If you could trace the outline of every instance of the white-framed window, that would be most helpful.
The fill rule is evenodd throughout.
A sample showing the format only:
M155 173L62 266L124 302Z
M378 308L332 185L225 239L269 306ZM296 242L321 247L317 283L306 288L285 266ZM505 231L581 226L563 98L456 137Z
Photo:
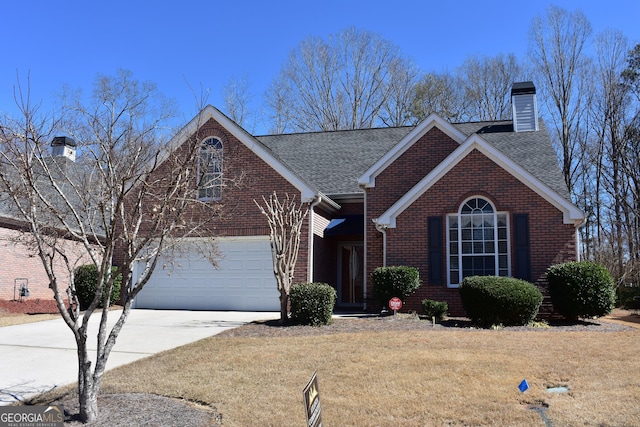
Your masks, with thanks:
M482 197L472 197L461 204L458 213L447 215L447 259L448 283L450 287L458 287L464 277L478 275L510 276L509 225L509 214L502 212L497 212L491 202Z
M198 164L198 198L201 200L220 200L222 195L223 177L223 145L221 139L214 137L210 137L201 142Z

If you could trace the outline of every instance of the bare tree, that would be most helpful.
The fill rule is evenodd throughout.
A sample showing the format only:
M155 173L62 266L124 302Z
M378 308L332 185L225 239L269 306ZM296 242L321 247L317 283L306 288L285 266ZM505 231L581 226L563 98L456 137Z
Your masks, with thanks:
M630 214L627 220L627 234L629 238L629 258L626 283L640 283L640 43L627 53L626 67L622 74L622 82L628 96L627 118L624 135L624 153L622 166L627 178L629 195L626 200Z
M381 111L389 100L392 80L404 71L410 75L414 66L406 59L400 58L397 47L375 34L351 28L329 37L327 41L316 37L310 37L302 41L291 53L280 74L273 82L267 96L269 106L277 108L275 116L286 117L288 126L294 131L307 131L369 128L381 123ZM387 119L391 110L387 108Z
M460 89L461 85L457 77L447 73L441 74L429 73L420 80L415 87L411 99L411 114L414 119L414 123L424 119L431 113L436 113L451 122L457 122L463 119L466 110L462 92Z
M255 126L254 119L254 115L251 109L250 104L253 99L253 95L250 90L250 84L248 78L245 76L240 79L231 78L223 88L223 96L227 115L236 123L251 132Z
M281 73L271 84L265 93L266 105L270 115L266 118L270 124L269 132L273 134L282 134L286 131L291 128L292 116L293 114L292 109L293 107L289 101L292 91L285 76Z
M254 200L259 209L267 218L270 229L270 240L274 272L280 297L280 309L281 315L280 322L285 323L288 318L288 310L290 290L294 279L294 272L300 245L301 230L305 219L309 212L309 208L303 208L302 204L296 204L295 199L286 194L284 199L280 200L275 191L267 200L263 195L263 206Z
M585 15L578 11L572 13L555 6L549 8L545 17L536 17L532 22L529 34L530 38L530 58L535 69L538 73L536 81L539 82L547 108L556 128L561 160L561 166L568 189L572 191L574 187L574 173L581 168L574 160L578 158L576 154L580 149L576 136L584 111L582 96L587 89L581 83L584 79L588 59L584 53L585 46L591 34L591 26Z
M414 123L411 111L411 102L420 73L417 67L412 62L402 59L395 59L389 65L390 76L388 86L388 96L381 108L379 115L381 121L384 126L395 127L408 125Z
M60 313L74 336L77 345L80 418L87 423L96 419L98 412L97 398L108 358L131 309L133 300L149 280L160 255L178 238L192 235L202 226L191 218L216 215L190 215L194 210L210 208L195 201L195 164L200 149L196 138L190 138L179 148L170 145L169 135L163 135L164 125L173 112L159 95L154 84L134 80L129 72L122 71L115 76L98 76L89 102L74 97L66 98L64 121L38 120L37 110L29 105L28 98L19 104L22 112L21 120L4 119L0 135L1 155L0 182L15 214L25 225L48 277ZM95 296L86 311L81 312L73 276L78 260L64 245L69 241L77 242L84 259L97 266L98 278ZM49 152L50 136L63 130L77 144L77 159L75 163L66 158L52 158ZM100 308L103 293L110 296L115 277L122 272L122 312L110 311L107 304ZM94 312L100 316L96 339L97 353L93 361L89 353L89 321ZM54 266L60 258L66 266L66 282ZM109 315L118 316L114 326L109 329L107 322ZM112 265L115 258L120 259L117 271L112 273ZM138 276L133 276L134 263L140 266Z
M623 167L626 157L625 134L628 99L627 88L621 83L621 75L624 70L628 45L626 38L619 32L608 31L597 36L595 40L596 55L593 74L594 78L593 90L595 95L591 104L593 135L596 156L592 157L596 173L595 180L597 184L596 221L599 227L598 231L600 248L596 255L600 259L605 252L612 255L598 261L604 262L616 277L623 278L626 239L626 218L630 212L626 209L629 183ZM603 251L603 244L609 245L607 249Z
M494 57L480 57L476 56L467 58L458 71L459 79L464 88L464 104L467 108L466 115L468 120L485 121L510 119L511 115L511 107L510 90L514 82L522 80L523 74L522 68L513 54L505 55L501 54Z

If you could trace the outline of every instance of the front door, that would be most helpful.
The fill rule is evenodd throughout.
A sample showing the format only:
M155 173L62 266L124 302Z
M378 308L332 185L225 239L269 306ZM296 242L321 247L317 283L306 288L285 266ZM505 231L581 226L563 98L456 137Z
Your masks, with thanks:
M360 305L363 303L364 265L364 247L362 243L341 243L339 248L338 273L338 304L343 306L354 305Z

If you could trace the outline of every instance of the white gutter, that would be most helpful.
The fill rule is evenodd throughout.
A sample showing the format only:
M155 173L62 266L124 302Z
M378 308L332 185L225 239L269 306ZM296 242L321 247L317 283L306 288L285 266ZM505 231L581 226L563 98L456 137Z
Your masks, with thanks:
M315 196L310 204L309 213L310 217L309 222L309 228L308 251L308 269L307 267L308 275L307 280L310 284L313 282L314 262L314 249L313 251L314 243L314 207L320 204L323 198L320 195Z

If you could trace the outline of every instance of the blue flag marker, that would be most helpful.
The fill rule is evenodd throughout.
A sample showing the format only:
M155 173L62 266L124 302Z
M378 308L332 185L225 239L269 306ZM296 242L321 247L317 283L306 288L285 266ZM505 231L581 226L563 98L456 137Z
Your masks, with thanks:
M528 391L529 385L526 379L523 379L521 383L520 383L518 387L521 392L524 393L527 389Z

